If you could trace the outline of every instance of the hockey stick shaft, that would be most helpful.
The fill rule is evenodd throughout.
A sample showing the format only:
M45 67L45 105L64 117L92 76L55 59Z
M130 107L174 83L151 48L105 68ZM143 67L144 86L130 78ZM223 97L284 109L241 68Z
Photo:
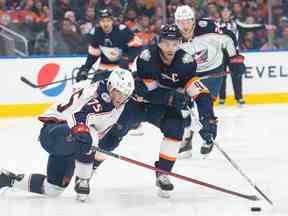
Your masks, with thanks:
M220 146L219 144L215 143L214 144L217 148L224 156L237 171L241 174L254 189L270 204L273 205L273 202L258 188L253 182L240 168L228 155Z
M230 74L230 72L224 71L224 72L212 74L201 76L199 76L200 80L204 80L210 78L218 78L223 77L229 74Z
M97 151L105 154L114 158L128 162L136 165L142 167L152 170L157 171L166 175L172 176L182 180L190 182L196 184L206 187L232 195L240 197L246 199L250 200L255 201L259 200L257 196L253 195L248 195L237 192L230 190L217 186L201 181L185 176L172 172L165 171L158 168L142 162L129 158L126 157L115 153L104 150L97 147L93 147L95 152L96 151Z
M29 86L33 88L41 88L51 85L64 82L69 81L75 79L76 79L76 77L72 77L74 76L64 79L55 81L44 84L38 85L34 83L33 83L29 80L26 78L22 76L21 75L20 80ZM95 74L94 70L93 72L87 74L90 75ZM77 69L79 68L76 68L73 70Z

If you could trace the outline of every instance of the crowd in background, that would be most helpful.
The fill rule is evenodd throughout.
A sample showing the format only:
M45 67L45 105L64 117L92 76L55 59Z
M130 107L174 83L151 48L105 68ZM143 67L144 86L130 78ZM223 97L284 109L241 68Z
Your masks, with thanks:
M116 23L124 23L133 31L140 35L145 45L153 43L156 36L163 21L163 17L166 13L167 22L171 23L174 22L173 15L178 5L187 4L196 9L198 18L204 17L213 19L217 21L221 21L221 11L225 8L229 8L235 18L243 22L251 24L254 23L268 24L268 5L267 0L166 0L166 10L163 14L161 0L54 0L53 6L54 12L54 46L56 54L83 54L87 52L87 46L89 42L89 34L93 28L97 23L96 19L98 11L108 7L112 9L114 14ZM47 54L49 49L49 36L48 32L49 8L48 0L0 0L0 23L26 37L29 41L29 48L30 54ZM288 49L288 0L271 0L272 12L272 24L276 25L276 30L273 30L273 45L272 49ZM267 44L268 40L268 32L264 30L256 32L248 32L244 34L240 34L240 50L263 50L268 48Z

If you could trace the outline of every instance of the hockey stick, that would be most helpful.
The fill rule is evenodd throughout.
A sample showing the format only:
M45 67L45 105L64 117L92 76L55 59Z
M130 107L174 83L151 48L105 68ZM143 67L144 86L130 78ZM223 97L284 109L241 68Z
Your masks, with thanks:
M227 154L215 141L214 144L217 148L225 157L236 170L242 175L255 190L270 204L273 205L273 202L258 188L253 182L240 168Z
M105 154L114 158L128 162L151 170L157 171L166 175L172 176L182 180L190 182L196 184L206 187L232 195L244 198L245 199L255 201L259 200L258 196L244 194L230 190L217 186L201 181L185 176L172 172L165 171L158 168L142 162L132 159L126 157L118 154L101 149L98 147L93 146L93 151L97 151Z
M201 76L199 76L200 81L201 80L204 80L210 78L218 78L223 77L229 74L232 74L228 71L224 71L224 72L212 74Z
M44 84L38 85L34 83L33 83L29 80L23 76L22 77L21 75L20 80L29 86L33 88L41 88L51 85L64 82L75 79L77 78L73 76L65 79L55 81ZM96 74L95 73L94 69L93 68L93 72L88 73L88 75ZM73 71L80 69L77 67L78 68L74 68Z

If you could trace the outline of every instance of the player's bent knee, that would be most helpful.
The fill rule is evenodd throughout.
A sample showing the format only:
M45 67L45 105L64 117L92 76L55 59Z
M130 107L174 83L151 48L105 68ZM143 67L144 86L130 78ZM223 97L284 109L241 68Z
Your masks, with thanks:
M62 155L64 156L73 154L75 150L74 145L72 145L71 141L69 141L70 128L69 127L66 123L62 124L58 123L47 123L42 127L39 138L41 145L49 154L56 155Z
M168 118L170 119L166 119L161 122L161 130L163 133L165 137L167 137L172 138L178 140L182 140L182 139L184 132L184 120L181 118Z
M49 183L50 182L45 181L44 184L44 194L49 197L55 198L61 195L65 189L67 187L61 187L57 185Z

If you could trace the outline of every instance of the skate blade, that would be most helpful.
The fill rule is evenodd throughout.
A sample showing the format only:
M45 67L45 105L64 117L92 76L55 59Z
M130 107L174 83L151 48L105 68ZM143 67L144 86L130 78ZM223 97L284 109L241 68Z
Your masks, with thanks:
M88 198L88 195L86 194L77 194L76 199L78 201L82 202L86 202Z
M160 189L158 191L158 195L159 197L167 199L170 198L170 194L169 191L165 191Z
M187 152L178 153L177 159L187 159L192 157L192 155L191 151L185 151Z

